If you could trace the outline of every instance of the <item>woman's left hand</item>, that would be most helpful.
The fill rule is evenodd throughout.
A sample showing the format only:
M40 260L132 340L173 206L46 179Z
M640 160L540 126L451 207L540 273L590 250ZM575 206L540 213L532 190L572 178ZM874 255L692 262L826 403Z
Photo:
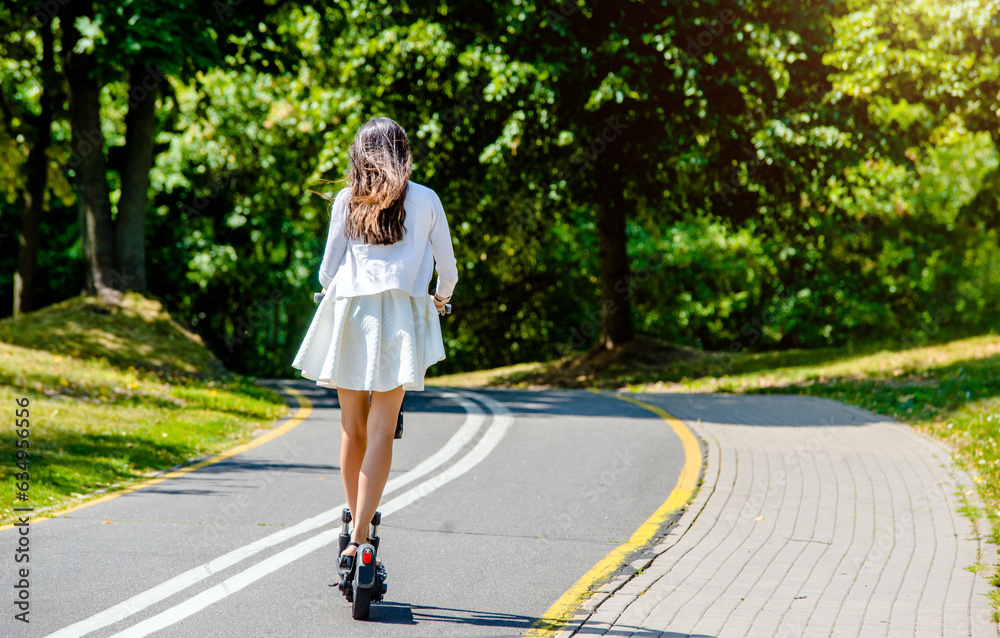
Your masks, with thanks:
M445 301L438 301L432 294L432 300L436 307L439 314L443 313L445 306Z

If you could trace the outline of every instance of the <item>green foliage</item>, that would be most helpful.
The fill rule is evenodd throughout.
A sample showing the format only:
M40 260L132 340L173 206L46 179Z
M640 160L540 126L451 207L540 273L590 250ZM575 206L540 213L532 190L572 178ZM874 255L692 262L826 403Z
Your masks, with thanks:
M147 230L148 284L189 330L197 331L228 368L261 375L284 375L316 308L311 300L327 230L329 205L306 190L338 189L319 180L345 176L353 132L372 115L390 115L408 130L415 158L413 179L439 192L451 223L460 270L454 315L444 322L449 358L433 369L444 372L554 357L593 342L600 316L600 267L594 212L622 193L632 276L619 284L631 292L639 332L692 346L736 352L868 342L891 335L915 344L996 325L1000 296L998 135L997 2L782 2L759 4L575 3L341 0L316 3L122 1L103 5L83 32L98 45L104 84L102 107L109 153L125 142L126 71L135 63L165 70ZM5 9L0 18L10 28L0 66L0 90L12 115L0 130L3 232L16 236L38 76L39 37L24 15ZM53 140L43 297L53 302L79 291L77 228L69 177L68 127L60 111ZM1 251L0 302L10 308L14 254ZM118 175L111 169L112 201L117 201Z
M205 348L200 338L178 325L166 312L159 301L145 298L137 293L127 293L119 306L105 307L94 298L76 297L48 306L25 317L0 320L0 342L62 356L104 361L117 368L150 371L168 380L188 378L210 379L225 373L218 359Z

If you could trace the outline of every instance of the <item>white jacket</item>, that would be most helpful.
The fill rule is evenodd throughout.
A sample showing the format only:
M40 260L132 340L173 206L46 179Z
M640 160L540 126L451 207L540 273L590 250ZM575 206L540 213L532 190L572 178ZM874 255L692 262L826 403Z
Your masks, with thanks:
M416 297L429 294L428 289L436 261L438 276L436 291L442 297L450 297L458 281L457 263L454 253L448 224L440 199L431 188L409 181L404 206L405 212L403 240L390 245L371 245L345 237L348 188L341 189L331 208L331 222L324 255L319 272L319 282L327 291L328 299L375 294L390 289L401 289Z

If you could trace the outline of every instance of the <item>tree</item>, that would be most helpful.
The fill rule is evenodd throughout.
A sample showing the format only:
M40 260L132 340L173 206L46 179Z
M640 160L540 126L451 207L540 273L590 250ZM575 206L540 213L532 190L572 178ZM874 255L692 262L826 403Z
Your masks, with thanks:
M421 132L420 142L434 173L448 175L449 194L460 209L471 210L481 236L511 238L513 255L532 242L528 232L544 233L573 221L591 229L599 264L597 294L575 299L596 305L602 346L610 349L633 338L631 302L634 292L628 249L628 220L651 219L659 223L685 215L690 201L703 211L722 206L727 194L707 176L722 174L747 145L753 126L746 106L772 90L765 59L754 55L736 30L749 20L717 2L696 9L651 3L562 4L552 11L537 3L481 3L454 1L446 6L436 2L346 2L354 20L328 21L338 38L330 49L344 54L337 77L368 108L403 114ZM727 215L744 219L752 216L753 201L731 202ZM465 262L482 278L487 251L471 252L478 257ZM505 266L519 273L530 260L515 259ZM536 284L540 272L524 273L521 282ZM678 180L691 184L688 189L671 190ZM510 202L519 206L515 215L505 214ZM462 239L478 243L472 232Z
M600 259L601 346L612 349L633 339L631 299L634 293L628 248L627 220L647 217L661 223L684 215L685 197L693 194L698 206L710 210L719 193L697 173L719 173L737 153L751 126L746 117L746 103L769 88L763 62L750 55L736 28L748 20L734 4L704 1L697 8L684 4L650 3L565 3L549 9L539 3L511 3L498 8L493 41L513 59L533 66L553 97L543 144L547 157L527 156L536 161L531 188L547 208L556 197L558 207L583 207L592 213ZM695 182L685 195L672 190L672 184L682 180ZM509 149L513 155L529 137L517 134Z
M80 219L81 239L86 270L86 293L108 300L114 299L120 280L115 268L115 246L104 147L105 143L101 120L100 101L101 82L98 76L98 65L93 42L81 41L83 37L78 28L77 19L93 20L93 0L79 0L64 7L62 16L62 47L68 91L68 115L71 127L76 191Z
M96 13L91 2L74 3L61 14L66 75L70 89L70 115L79 167L75 167L82 220L84 253L88 266L88 293L108 296L107 290L146 290L145 222L149 196L149 173L153 162L157 124L156 99L166 87L166 77L193 78L199 72L224 64L226 51L234 46L232 41L256 30L277 7L258 0L241 4L238 13L225 3L179 2L122 0L103 4ZM111 150L110 162L105 156L99 99L100 87L122 75L126 78L128 104L125 116L125 147ZM106 175L109 167L118 171L122 185L113 224ZM260 59L276 59L284 54L258 47L252 37L244 48L261 53Z
M889 129L900 143L896 145L896 158L917 165L941 147L972 142L976 138L988 138L994 150L1000 150L1000 64L998 60L1000 34L1000 0L984 0L966 3L920 0L903 4L882 1L871 3L846 2L850 11L835 22L836 41L825 59L836 71L833 76L836 87L846 95L869 106L875 120ZM977 207L987 214L992 213L994 225L1000 221L1000 174L991 170Z
M156 126L156 100L161 73L155 68L144 66L136 61L129 70L129 105L125 121L126 131L125 145L119 172L121 176L121 190L116 221L116 254L118 267L125 275L127 289L145 292L147 285L146 275L145 226L146 212L148 204L149 174L152 165Z
M20 109L0 94L0 103L6 125L13 128L15 120L22 122L19 134L29 140L31 145L24 167L27 174L23 197L23 215L18 254L18 266L15 274L13 314L17 315L36 309L36 280L40 240L41 217L45 209L49 166L48 152L52 144L52 125L63 96L58 84L51 20L42 11L29 16L16 10L4 16L11 23L9 33L20 32L21 44L15 47L8 42L8 53L16 59L27 59L33 67L37 64L37 76L40 86L37 115L25 109ZM40 42L40 59L35 46L26 45L28 27L34 28Z

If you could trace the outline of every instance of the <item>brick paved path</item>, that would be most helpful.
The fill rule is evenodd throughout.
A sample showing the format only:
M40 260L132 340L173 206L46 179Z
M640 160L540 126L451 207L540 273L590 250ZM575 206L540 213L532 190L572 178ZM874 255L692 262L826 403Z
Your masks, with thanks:
M977 499L969 476L953 466L946 447L906 426L837 402L812 397L648 394L636 397L660 406L687 423L707 446L707 462L699 494L675 527L648 553L600 590L559 635L600 636L758 636L762 637L841 636L998 637L997 627L990 619L987 572L971 573L981 547L988 563L997 549L979 540L986 531L985 522L976 533L970 520L959 513L959 491Z

